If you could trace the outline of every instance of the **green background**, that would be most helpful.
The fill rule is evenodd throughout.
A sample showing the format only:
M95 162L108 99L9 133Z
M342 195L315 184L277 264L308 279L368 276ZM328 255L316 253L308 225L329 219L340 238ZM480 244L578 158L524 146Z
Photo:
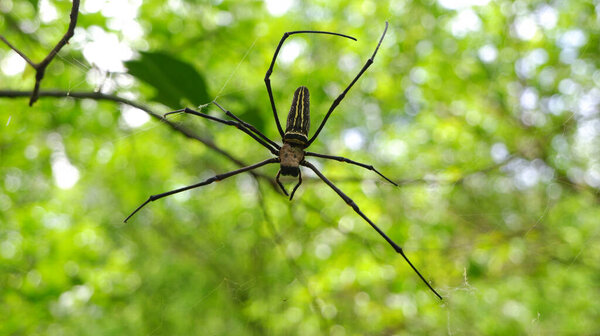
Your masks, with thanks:
M111 2L84 0L75 36L47 69L41 89L108 93L132 99L160 114L187 106L225 118L214 106L198 107L214 99L279 142L263 79L278 41L285 31L306 29L327 30L353 35L358 41L319 35L300 35L287 41L301 50L293 61L278 61L271 79L280 119L284 122L294 89L305 84L311 91L312 132L316 129L329 106L372 53L387 21L390 27L374 63L334 113L311 150L370 163L401 186L396 188L368 170L342 163L312 158L326 175L355 200L362 210L405 250L409 257L445 299L438 300L395 251L327 186L305 170L305 181L291 203L271 185L278 165L259 168L260 178L245 174L150 204L124 225L123 219L149 196L238 168L235 162L202 143L186 137L155 118L140 126L126 120L137 112L110 101L43 97L30 109L25 98L0 98L0 335L591 335L600 333L600 71L599 67L600 5L599 1L493 1L484 5L450 8L446 1L292 1L286 12L278 13L261 1L124 1L132 11L111 11ZM68 23L69 1L2 0L0 11L0 33L36 62L42 59L61 37ZM240 130L192 116L176 115L170 119L249 165L272 155ZM10 75L12 52L4 43L0 49L0 90L32 90L35 75L31 67ZM89 48L98 36L109 36L120 48ZM104 69L100 51L128 62ZM76 184L61 187L60 176L77 171ZM55 19L42 19L50 6L57 10Z

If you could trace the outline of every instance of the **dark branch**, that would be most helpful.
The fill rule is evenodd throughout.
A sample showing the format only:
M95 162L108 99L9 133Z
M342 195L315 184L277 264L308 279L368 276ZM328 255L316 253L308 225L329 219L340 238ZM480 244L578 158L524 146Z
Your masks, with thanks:
M0 39L16 52L29 64L36 70L36 76L34 88L30 97L29 106L32 106L34 102L38 100L39 94L39 90L41 81L44 77L46 68L51 62L59 51L65 46L73 35L77 22L80 0L73 0L73 3L70 15L70 22L67 30L61 39L45 58L41 62L37 63L34 62L12 44L8 42L4 36L0 35Z
M14 51L20 55L25 61L33 67L36 68L37 66L37 64L35 63L30 59L22 52L19 50L8 41L4 36L0 35L0 40L1 40L6 44Z
M163 118L161 114L155 112L146 106L118 96L105 94L98 92L91 92L73 91L75 92L56 90L43 90L38 92L38 97L51 97L62 98L67 97L83 99L105 100L125 104L139 109L145 112L154 118L163 122L176 131L191 139L197 140L216 152L227 158L238 166L243 167L247 166L246 163L236 158L216 145L211 139L199 136L186 128ZM27 97L31 96L32 92L28 91L0 90L0 97L14 98ZM270 183L273 188L277 190L277 186L271 177L253 172L249 172L254 176L264 178Z

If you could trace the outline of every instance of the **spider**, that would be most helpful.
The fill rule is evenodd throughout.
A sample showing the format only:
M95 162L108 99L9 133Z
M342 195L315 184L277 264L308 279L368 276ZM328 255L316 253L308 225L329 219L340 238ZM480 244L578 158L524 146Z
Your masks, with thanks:
M210 184L217 181L270 164L279 163L280 167L275 180L285 195L291 200L302 181L300 166L308 167L324 182L338 194L346 203L390 244L396 252L400 254L426 285L438 298L443 299L425 279L404 253L401 247L392 240L361 211L356 203L329 180L311 163L304 158L309 156L339 161L359 166L374 172L395 186L399 186L372 166L342 157L311 152L305 150L315 141L331 114L344 98L348 92L373 62L388 29L388 22L386 22L384 31L372 55L351 82L333 102L315 133L309 139L310 117L310 108L309 91L307 87L301 86L296 89L293 96L290 110L288 114L285 133L282 128L278 116L273 96L270 79L278 55L283 44L288 37L297 34L321 34L332 35L346 38L356 41L354 37L334 32L306 30L285 32L278 45L264 79L275 122L283 143L281 146L270 139L253 126L243 121L215 101L211 102L233 120L226 120L187 108L166 113L164 117L177 113L184 113L199 116L217 122L235 127L247 134L267 149L275 156L255 164L211 177L199 183L151 196L128 216L125 221L129 220L133 215L150 202L178 193ZM289 195L280 180L281 175L297 177L298 181Z

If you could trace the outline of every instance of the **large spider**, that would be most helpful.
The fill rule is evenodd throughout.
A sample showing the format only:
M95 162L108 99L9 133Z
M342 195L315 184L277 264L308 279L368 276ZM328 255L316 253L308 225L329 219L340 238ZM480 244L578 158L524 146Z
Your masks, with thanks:
M126 218L125 223L143 207L150 202L181 192L210 184L230 177L268 164L279 163L280 167L276 177L276 181L284 193L291 201L302 180L300 166L308 167L323 181L337 193L343 200L390 244L396 252L400 254L428 287L437 297L442 298L425 279L405 255L401 247L393 241L360 210L356 203L329 180L312 164L305 159L306 155L344 162L362 167L373 171L392 184L398 186L378 171L371 165L361 163L339 156L334 156L306 151L320 133L331 114L344 98L347 93L373 62L375 57L388 29L388 22L373 54L352 81L334 101L317 130L309 140L308 135L310 124L309 91L305 86L298 87L294 93L290 111L288 115L285 133L283 131L278 116L273 96L270 79L278 54L285 40L292 35L301 33L324 34L333 35L347 38L357 41L354 37L338 33L323 31L311 31L307 30L286 32L280 40L264 79L269 97L276 125L282 138L283 146L278 145L253 126L243 121L214 101L215 105L235 121L222 119L187 108L166 113L165 116L176 113L185 113L194 115L235 127L247 134L276 156L255 164L222 174L219 174L199 183L151 196ZM298 177L298 182L289 195L280 181L280 175L284 175Z

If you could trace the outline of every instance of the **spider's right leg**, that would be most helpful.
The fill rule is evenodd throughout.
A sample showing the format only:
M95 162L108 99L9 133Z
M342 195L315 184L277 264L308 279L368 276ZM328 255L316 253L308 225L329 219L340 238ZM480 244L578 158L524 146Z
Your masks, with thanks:
M361 211L356 203L336 186L328 179L313 165L305 160L300 164L307 167L314 171L319 177L319 178L335 191L348 205L352 207L355 212L359 215L374 229L393 247L395 251L401 255L410 266L435 295L442 299L442 298L435 290L425 279L417 269L410 261L404 253L402 248L398 245L392 240Z
M285 40L290 36L294 34L304 33L325 34L339 36L351 39L357 41L354 37L338 33L329 32L323 31L313 31L306 30L302 31L293 31L284 33L276 49L273 57L264 79L268 93L276 124L278 130L282 138L284 137L284 133L279 120L274 100L270 81L270 77L273 71L276 59L281 48Z
M198 116L214 121L227 125L236 127L237 128L250 136L256 141L262 145L266 148L273 154L277 156L279 155L279 150L261 139L256 135L249 130L246 126L241 123L237 121L233 121L221 119L204 113L193 110L189 108L182 109L166 113L163 117L165 117L171 114L179 113L183 113L190 114Z
M330 107L319 127L310 139L306 145L307 149L317 137L323 128L328 119L332 113L335 109L345 97L348 92L374 61L375 57L388 29L388 23L386 20L384 31L376 47L374 52L364 65L359 72L351 82L344 90L334 101Z
M306 151L305 154L307 156L312 156L344 162L362 167L367 169L373 171L389 182L393 184L394 186L398 186L398 184L394 182L385 176L377 170L371 165L364 164L359 162L348 159L344 157L339 156L335 156L317 153L311 152Z
M280 159L276 158L271 158L255 164L250 166L245 167L226 173L217 175L207 179L206 180L196 184L180 188L174 190L159 194L150 196L150 197L130 214L123 222L126 222L136 213L148 203L162 198L168 196L181 192L203 186L210 184L214 182L219 181L240 173L252 170L259 167L272 163L278 163Z

